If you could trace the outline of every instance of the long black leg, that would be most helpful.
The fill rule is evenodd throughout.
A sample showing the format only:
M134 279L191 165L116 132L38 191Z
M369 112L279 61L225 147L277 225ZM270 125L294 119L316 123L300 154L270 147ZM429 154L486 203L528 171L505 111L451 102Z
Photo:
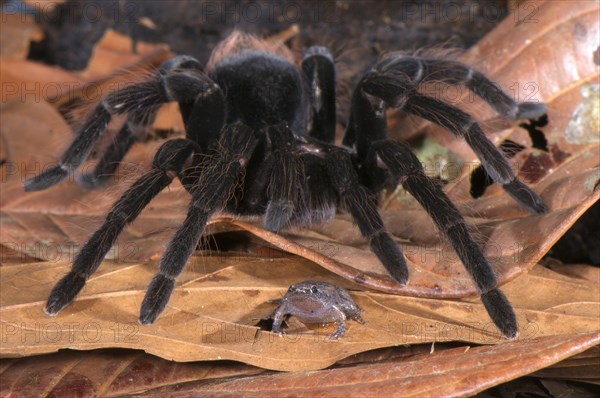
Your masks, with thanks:
M338 195L331 185L331 181L326 170L326 163L324 153L315 145L309 143L305 146L301 145L299 149L306 151L300 154L299 159L304 177L300 181L300 198L297 205L297 210L292 217L289 224L306 226L313 225L321 225L329 221L335 215Z
M186 121L185 111L190 111L196 97L201 92L213 90L216 85L205 75L199 69L199 64L192 57L181 56L171 59L163 64L156 75L151 80L133 84L124 88L113 91L97 106L83 126L75 140L67 150L58 165L25 182L25 191L31 191L42 190L50 187L65 179L69 174L74 172L86 159L97 142L104 132L113 115L132 113L129 122L139 121L145 117L154 117L147 112L154 113L161 104L174 100L184 104L182 112Z
M257 143L252 156L247 165L243 184L237 187L235 194L236 200L228 203L227 211L240 214L251 214L253 215L264 214L269 200L267 194L268 188L271 181L273 166L273 158L271 154L271 149L264 134L258 137Z
M46 189L62 181L82 163L87 157L95 144L105 130L111 118L110 113L105 102L101 102L95 109L81 130L73 143L67 150L63 156L59 164L47 170L33 178L26 181L24 185L25 191L36 191Z
M265 213L264 222L266 228L275 232L278 232L286 226L290 220L295 210L299 197L300 179L302 172L302 165L296 153L296 140L292 132L284 125L268 127L267 134L271 142L273 165L271 172L271 177L267 192L269 200Z
M381 190L386 182L388 177L384 171L376 166L372 159L368 158L370 148L373 143L387 138L387 128L386 105L385 101L372 95L363 92L361 88L366 78L363 78L358 88L354 91L352 99L350 119L343 142L345 146L352 147L356 150L358 160L362 167L360 171L361 182L373 192L377 192Z
M179 103L186 129L186 137L199 145L203 152L207 151L210 145L217 141L225 123L226 113L226 108L225 97L221 89L216 84L201 92L194 98L194 102L191 106L181 102Z
M458 136L462 136L477 155L485 169L492 179L502 185L505 190L519 203L529 211L538 214L547 212L548 208L539 195L520 181L515 175L507 159L493 144L486 136L474 119L467 113L457 108L435 99L418 94L414 94L407 100L403 110L424 118L442 126Z
M493 269L479 246L472 238L463 217L442 190L425 175L421 163L411 150L403 144L393 141L386 140L373 143L370 156L379 160L395 177L400 179L404 188L422 205L451 244L473 279L480 294L483 303L493 321L503 334L510 338L517 337L517 320L511 305L504 295L497 287L497 281Z
M198 144L204 153L207 149L209 144L217 140L225 119L225 99L220 89L216 85L200 93L191 102L189 96L177 95L186 128L186 137ZM123 158L136 141L146 135L147 130L154 120L158 109L148 109L141 112L131 112L125 124L110 145L105 151L95 170L91 173L83 174L77 179L79 184L91 189L104 184L115 172ZM181 67L181 62L177 64L171 62L164 65L159 71L163 74L169 73L176 66ZM193 68L198 67L188 57L181 57L183 62L192 62L189 66Z
M185 220L168 245L160 261L158 274L154 277L149 286L141 307L140 318L140 323L145 324L153 323L166 306L174 288L176 278L183 270L188 260L199 241L209 218L212 214L225 206L227 201L231 198L235 187L242 179L248 159L251 154L256 142L252 129L245 125L238 123L233 125L226 126L214 153L207 154L206 160L197 165L201 170L198 181L192 191L192 200Z
M547 106L542 103L531 102L517 103L509 96L497 85L486 77L481 73L459 62L440 59L420 59L424 68L423 77L423 82L432 81L441 81L451 84L456 85L460 84L464 85L477 95L483 99L500 114L505 117L515 119L527 119L538 118L547 112Z
M390 54L377 63L373 69L365 77L362 82L364 91L383 99L391 106L400 107L419 85L428 82L443 82L454 85L464 85L494 108L498 113L505 117L514 119L537 118L547 112L547 107L544 103L532 102L517 103L498 86L478 71L459 62L434 58L426 58L396 54Z
M105 150L95 169L91 172L78 176L77 181L80 185L89 189L95 188L104 185L115 173L120 163L129 150L138 139L138 136L132 132L132 128L128 122L126 122L109 146Z
M392 277L401 284L406 284L408 280L408 269L402 252L386 230L377 208L377 203L374 197L368 194L365 188L359 184L358 176L355 171L350 155L343 149L332 149L326 156L326 168L330 179L333 186L338 193L341 200L348 209L356 222L363 236L369 239L371 248L381 261Z
M308 97L309 106L307 118L308 134L312 137L328 143L334 143L335 138L336 122L335 83L335 63L332 55L326 48L318 46L313 46L308 49L305 54L302 63L302 69Z
M186 160L190 157L196 145L188 140L179 139L166 142L159 150L154 159L152 169L134 183L117 201L108 214L104 223L91 237L76 256L71 271L56 284L49 296L45 310L48 315L55 315L72 301L83 287L90 276L95 272L106 255L125 226L134 220L155 196L169 184L177 173L180 173Z
M489 140L476 122L468 113L436 99L419 94L416 90L421 83L433 80L443 80L452 84L464 84L490 103L498 112L508 117L539 116L546 111L546 105L535 103L516 103L483 75L459 63L394 55L383 59L369 72L363 77L353 95L351 118L344 142L346 146L356 145L358 157L361 161L365 160L371 144L378 140L386 138L386 125L385 110L386 106L398 107L407 112L415 114L440 125L459 136L463 136L475 152L486 170L493 180L501 184L506 191L525 208L534 213L543 213L547 211L547 207L539 195L517 179L506 158ZM379 176L375 180L382 180Z

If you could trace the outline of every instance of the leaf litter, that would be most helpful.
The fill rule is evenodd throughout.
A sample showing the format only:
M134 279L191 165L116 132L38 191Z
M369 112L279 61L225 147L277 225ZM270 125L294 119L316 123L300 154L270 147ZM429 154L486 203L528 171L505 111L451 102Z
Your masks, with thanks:
M85 349L112 347L140 348L169 359L191 361L190 350L196 359L235 359L270 369L302 370L323 368L355 353L389 345L422 343L427 330L435 341L454 340L489 344L502 343L477 298L452 299L475 294L462 265L444 245L423 210L390 200L384 212L386 223L408 256L412 280L407 288L399 288L387 276L347 217L339 216L331 224L315 230L291 231L281 238L261 229L258 223L217 218L210 227L217 232L244 230L259 237L259 247L273 247L310 259L305 261L279 253L271 258L253 257L247 253L194 256L181 278L172 302L157 324L140 333L136 313L163 246L183 218L187 204L186 193L176 184L161 194L120 239L116 250L107 257L126 264L104 263L77 300L56 318L49 320L40 310L53 283L67 270L78 247L99 226L110 205L149 162L160 140L135 147L127 160L128 169L105 192L87 192L70 181L41 195L22 194L22 176L29 166L13 172L2 166L2 258L18 259L0 268L2 288L0 309L4 334L12 339L9 345L2 344L2 357L53 352L62 347ZM550 105L550 123L542 129L550 146L563 155L555 157L534 148L527 130L516 126L490 135L497 143L507 137L528 147L512 160L516 170L523 171L523 165L548 157L551 162L539 161L541 174L532 185L550 205L551 211L545 216L530 216L520 210L497 187L491 186L483 197L474 201L469 194L469 173L465 171L445 188L473 226L498 272L503 288L519 313L520 340L498 346L517 354L529 337L560 340L567 346L581 333L590 332L585 344L597 345L600 315L598 286L538 267L532 268L560 236L598 199L598 145L567 142L564 132L576 113L584 86L598 81L598 68L590 68L590 42L597 24L590 22L598 6L567 7L564 2L536 2L540 25L503 23L464 58L508 88L510 78L518 75L522 82L543 81L538 97ZM346 339L334 344L323 339L332 326L291 324L294 341L271 339L269 333L259 329L257 319L271 312L268 300L280 298L290 284L303 279L326 279L352 290L352 294L371 317L365 326L351 325ZM2 128L2 155L10 165L55 161L61 152L53 145L67 145L72 138L59 113L40 100L34 104L18 101L2 104L2 115L23 115ZM569 53L578 59L576 70L551 71L561 55L554 50L558 39L570 43ZM466 146L430 126L424 131L467 160L475 160ZM25 72L36 65L8 69L3 65L2 81L12 81L16 69L22 73L16 81L38 78ZM19 142L24 115L41 118L31 130L31 138ZM59 134L39 145L33 159L26 145L50 134ZM23 336L54 332L28 345L12 335ZM83 333L85 324L100 328L100 339ZM584 26L588 36L573 36L576 24ZM497 375L488 374L473 385L484 386ZM17 264L31 258L50 260L42 264ZM558 345L540 344L558 356ZM365 288L402 294L408 297L379 293ZM81 337L70 342L70 330ZM504 372L502 380L518 377ZM379 382L372 379L368 386L375 388ZM538 361L539 370L549 363ZM516 365L524 358L515 356ZM59 81L72 78L53 77Z

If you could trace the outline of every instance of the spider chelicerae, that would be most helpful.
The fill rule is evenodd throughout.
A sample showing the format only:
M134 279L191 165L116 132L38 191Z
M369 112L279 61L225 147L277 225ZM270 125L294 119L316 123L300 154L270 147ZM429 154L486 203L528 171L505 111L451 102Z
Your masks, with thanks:
M94 172L77 176L80 183L91 188L104 182L149 124L162 104L177 100L185 124L186 138L166 141L156 153L151 169L138 179L114 204L102 226L93 234L75 258L71 271L54 286L44 311L54 316L72 301L98 267L124 227L135 219L154 197L178 177L192 198L185 220L170 241L160 261L158 274L151 281L141 307L140 323L152 324L167 305L177 278L196 247L211 215L221 210L239 215L263 215L265 228L277 232L288 227L323 223L332 218L338 208L347 210L387 271L400 285L409 282L408 270L402 251L387 232L377 207L379 193L391 183L399 183L423 206L458 254L473 280L491 319L506 337L515 338L518 324L512 306L498 287L495 273L479 245L474 241L463 218L444 192L425 175L421 163L406 144L387 139L386 110L390 107L427 119L464 138L479 158L488 175L522 206L535 214L548 211L540 196L520 181L501 152L491 142L471 115L449 104L421 93L418 86L432 81L466 86L504 117L513 119L536 118L547 112L544 103L516 103L481 73L456 61L441 58L393 53L384 56L359 80L351 98L350 116L341 147L334 144L336 123L335 64L331 52L322 46L309 47L298 69L290 51L282 45L276 45L236 31L216 47L205 67L188 55L177 56L165 62L152 77L108 94L94 109L58 165L25 182L26 191L43 190L63 180L85 161L115 115L127 114L126 122L103 154Z

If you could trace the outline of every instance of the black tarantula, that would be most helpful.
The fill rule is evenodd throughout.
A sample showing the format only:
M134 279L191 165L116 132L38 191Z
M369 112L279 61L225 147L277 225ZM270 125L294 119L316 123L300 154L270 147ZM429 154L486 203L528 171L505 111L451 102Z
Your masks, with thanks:
M236 31L216 48L205 68L191 56L178 56L166 61L152 78L110 93L95 108L57 166L25 182L26 191L42 190L62 181L85 161L114 115L128 114L126 121L92 173L79 176L80 184L95 187L115 171L119 162L143 132L161 104L177 100L186 127L186 138L169 140L157 151L151 169L135 182L114 204L102 226L93 234L75 258L71 271L54 286L44 311L54 316L72 301L98 267L126 224L132 222L156 195L178 177L192 198L186 218L168 245L142 303L139 321L143 324L152 324L167 305L177 278L196 247L211 215L220 210L240 215L264 215L264 227L276 233L289 226L327 222L339 207L349 211L361 232L391 276L400 284L407 284L409 275L403 253L387 232L377 208L377 197L385 185L396 181L418 200L447 238L472 277L491 318L503 334L511 339L517 336L517 321L511 304L498 288L495 273L478 244L473 240L464 219L442 190L425 175L421 163L405 144L387 139L386 111L390 106L435 122L468 142L493 180L527 210L541 214L548 210L540 196L520 181L501 152L489 140L471 115L442 101L424 95L417 90L421 84L433 81L466 86L506 119L537 118L547 111L542 103L517 103L479 72L453 60L392 54L383 57L360 79L351 98L350 118L341 147L334 144L336 120L335 67L331 53L322 46L309 47L298 69L286 47L275 45Z

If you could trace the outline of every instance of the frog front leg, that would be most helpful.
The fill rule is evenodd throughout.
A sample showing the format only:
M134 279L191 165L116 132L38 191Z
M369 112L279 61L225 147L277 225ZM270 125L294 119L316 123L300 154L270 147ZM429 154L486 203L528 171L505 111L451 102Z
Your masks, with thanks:
M337 319L337 331L327 337L330 339L338 339L344 336L346 331L346 317L345 313L336 307L330 308L336 313L334 314Z
M272 317L273 319L273 324L271 330L274 333L281 335L285 334L285 331L281 330L282 323L286 317L286 315L290 314L290 310L286 301L282 301L275 311Z

